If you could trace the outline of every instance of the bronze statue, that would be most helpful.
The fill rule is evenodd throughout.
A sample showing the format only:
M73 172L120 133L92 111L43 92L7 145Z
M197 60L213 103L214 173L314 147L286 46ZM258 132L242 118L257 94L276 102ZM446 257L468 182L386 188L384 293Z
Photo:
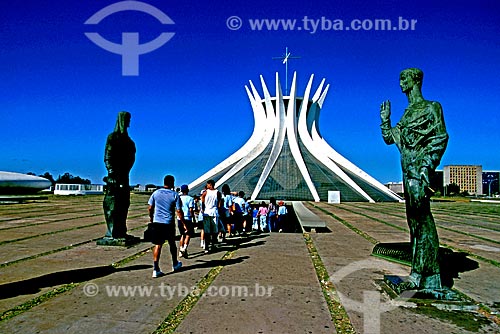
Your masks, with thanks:
M442 290L438 257L439 247L439 240L433 217L430 208L430 197L433 191L429 186L430 177L439 164L447 145L448 139L441 106L438 102L425 100L421 92L423 73L420 69L410 68L402 71L400 75L400 87L407 96L409 104L398 124L392 128L390 117L391 113L389 100L382 103L380 110L382 135L386 144L396 144L401 154L407 221L410 229L410 240L412 251L412 264L410 277L403 290L418 289L416 290L437 291Z
M103 205L104 213L107 226L107 230L104 239L128 239L126 222L130 201L129 173L135 161L136 146L128 134L127 128L130 126L131 113L127 112L119 112L114 131L108 135L105 148L104 160L108 174L103 180L107 183Z

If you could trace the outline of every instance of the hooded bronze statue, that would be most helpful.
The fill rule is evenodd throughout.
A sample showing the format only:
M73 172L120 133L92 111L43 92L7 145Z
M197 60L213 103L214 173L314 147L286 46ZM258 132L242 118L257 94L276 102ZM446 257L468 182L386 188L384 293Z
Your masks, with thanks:
M119 112L114 131L108 135L105 148L104 160L108 173L104 180L107 185L103 205L104 213L107 226L107 230L104 238L115 239L128 238L126 222L130 201L129 173L135 161L136 146L128 134L127 128L130 126L131 113L127 112Z
M410 240L412 252L412 265L409 280L402 290L412 289L432 291L438 291L442 290L438 257L439 251L439 240L435 224L430 207L430 197L432 193L429 182L430 178L439 164L447 145L448 138L441 106L438 102L425 100L421 92L423 73L420 69L410 68L400 72L400 85L403 93L407 95L409 104L398 124L392 128L390 117L390 101L383 102L380 109L382 135L386 144L396 144L401 154L401 167L402 165L407 220L410 232Z

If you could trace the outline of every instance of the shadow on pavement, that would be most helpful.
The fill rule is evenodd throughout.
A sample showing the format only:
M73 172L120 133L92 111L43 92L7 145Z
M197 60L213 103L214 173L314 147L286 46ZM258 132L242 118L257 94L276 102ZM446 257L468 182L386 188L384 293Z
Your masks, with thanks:
M226 259L202 260L197 260L198 263L190 265L184 266L178 271L179 272L181 272L195 269L208 268L213 268L217 266L226 266L235 264L240 263L249 258L248 256L242 256L244 257L240 257L232 259ZM170 272L165 274L167 275L173 274L177 273L177 272Z
M467 257L470 255L464 252L456 252L448 248L440 247L439 250L439 259L442 285L447 287L452 288L454 283L453 278L459 278L459 273L475 270L479 268L478 262ZM401 242L399 243L380 243L375 246L372 252L372 255L391 260L411 266L412 250L409 242Z
M218 243L214 250L210 252L212 254L217 253L221 253L233 250L254 247L263 245L267 242L264 240L260 240L253 242L255 240L265 238L269 235L263 234L247 234L246 236L233 238L228 238L225 243ZM180 271L184 271L201 268L212 268L220 265L225 266L243 262L244 260L250 258L247 256L224 260L222 259L209 260L205 261L200 259L195 260L200 263L181 267ZM196 259L205 255L203 251L192 253L188 259Z
M20 281L8 283L0 285L0 299L12 298L20 295L33 294L38 293L43 288L72 283L79 283L106 276L119 271L127 271L148 269L152 267L148 265L137 265L129 266L117 269L110 265L105 266L77 269L52 273Z

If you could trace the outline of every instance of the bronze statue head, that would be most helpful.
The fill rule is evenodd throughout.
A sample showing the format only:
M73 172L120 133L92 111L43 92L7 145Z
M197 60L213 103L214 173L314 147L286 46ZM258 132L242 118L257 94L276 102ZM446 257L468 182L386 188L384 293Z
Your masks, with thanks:
M123 111L118 113L118 117L115 126L114 132L118 132L123 134L127 134L127 129L130 125L131 115L129 112Z
M401 70L400 77L400 86L403 92L407 92L411 90L415 84L416 85L417 85L419 89L421 89L423 80L423 71L417 68L409 68L402 71Z

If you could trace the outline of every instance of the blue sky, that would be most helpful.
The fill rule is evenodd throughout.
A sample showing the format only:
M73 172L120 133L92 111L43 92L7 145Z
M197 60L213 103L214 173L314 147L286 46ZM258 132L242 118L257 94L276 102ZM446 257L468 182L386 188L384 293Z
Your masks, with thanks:
M85 21L101 9L118 1L38 1L30 0L21 2L3 1L0 5L0 89L1 141L0 170L42 174L47 171L56 176L68 172L100 183L106 171L102 160L107 133L112 132L118 111L131 111L132 120L129 132L137 147L136 162L131 173L131 184L160 183L166 172L175 175L178 184L191 182L242 146L253 132L253 115L244 87L251 79L261 93L259 75L263 75L268 85L273 88L275 72L284 80L284 65L272 58L283 54L286 46L294 55L302 57L289 63L289 72L298 71L298 92L303 92L310 75L315 74L315 88L323 77L331 86L320 117L320 132L331 146L362 169L382 182L401 180L399 154L395 146L386 146L380 137L379 105L383 101L390 98L393 109L393 125L399 120L407 103L399 87L399 72L406 67L420 67L424 72L423 94L426 99L438 101L442 104L450 141L440 167L447 164L481 164L485 170L500 170L500 160L497 146L500 140L498 107L500 103L500 4L493 0L459 1L260 1L160 1L144 0L169 16L176 24L164 25L146 13L126 11L110 15L95 26L84 25ZM300 27L305 16L311 19L343 20L346 26L353 20L389 19L397 23L399 17L418 20L413 31L313 31L300 30L256 31L251 29L249 19L295 19ZM139 56L139 76L121 76L121 57L96 46L85 36L84 32L97 32L110 41L120 43L122 32L139 32L141 44L154 39L162 32L175 32L175 36L161 48ZM225 21L232 16L241 17L243 25L239 30L229 30Z

